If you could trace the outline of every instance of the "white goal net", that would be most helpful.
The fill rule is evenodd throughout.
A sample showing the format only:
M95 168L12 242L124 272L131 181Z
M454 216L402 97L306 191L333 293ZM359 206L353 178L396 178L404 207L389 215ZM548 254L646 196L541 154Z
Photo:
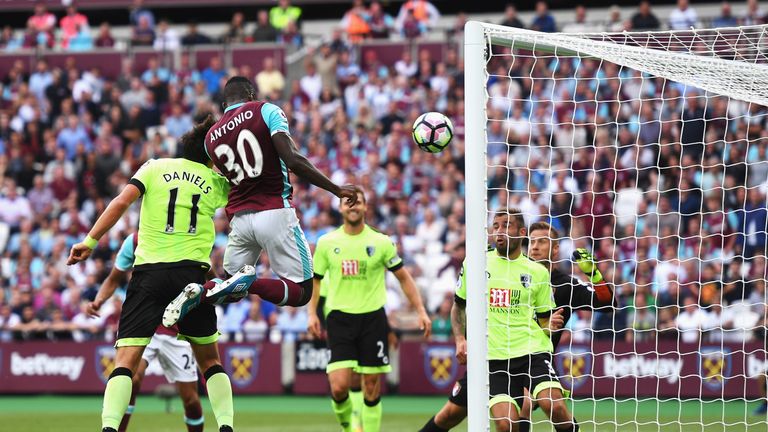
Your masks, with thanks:
M467 331L469 366L469 431L486 430L494 421L488 410L489 384L487 364L488 302L485 254L492 215L498 208L520 208L528 225L541 221L551 224L561 234L554 266L589 284L589 280L570 259L575 248L587 248L595 257L605 280L614 287L615 307L573 311L552 362L563 386L573 393L567 404L583 431L767 431L766 415L758 411L764 398L766 297L765 293L768 168L768 26L664 32L579 34L543 33L473 22L467 24L465 46L466 142L466 189L488 193L467 193ZM532 414L532 430L553 430L540 409Z

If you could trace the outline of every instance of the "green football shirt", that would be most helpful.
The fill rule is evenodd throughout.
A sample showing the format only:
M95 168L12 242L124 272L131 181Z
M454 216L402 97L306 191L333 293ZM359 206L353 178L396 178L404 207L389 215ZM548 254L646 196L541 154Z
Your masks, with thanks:
M553 346L550 339L538 324L536 315L548 313L556 307L553 296L548 270L542 265L531 260L523 254L513 260L501 256L494 250L487 253L488 330L488 360L499 360L515 358L537 353L553 351ZM460 298L466 300L466 275L463 266L455 294Z
M385 270L395 271L402 267L402 259L398 256L396 246L388 236L378 232L366 225L361 233L352 236L344 232L343 227L322 236L318 240L314 256L314 267L315 277L319 279L327 278L326 311L336 310L347 313L358 314L375 311L383 307L386 301Z
M229 187L228 180L202 164L185 159L150 159L139 169L129 182L139 188L143 195L138 233L139 241L135 253L135 267L185 265L199 263L210 267L210 255L214 241L215 231L213 217L216 209L226 206Z

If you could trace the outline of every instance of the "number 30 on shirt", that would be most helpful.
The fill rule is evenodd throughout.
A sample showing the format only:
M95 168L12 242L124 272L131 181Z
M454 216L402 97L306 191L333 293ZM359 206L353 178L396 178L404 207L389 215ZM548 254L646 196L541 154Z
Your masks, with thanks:
M220 159L228 172L225 173L233 185L237 185L245 178L255 178L261 175L263 167L263 154L257 138L250 130L244 129L239 132L236 145L237 155L235 153L231 145L219 144L214 151L216 157ZM253 161L252 165L249 159L249 155Z

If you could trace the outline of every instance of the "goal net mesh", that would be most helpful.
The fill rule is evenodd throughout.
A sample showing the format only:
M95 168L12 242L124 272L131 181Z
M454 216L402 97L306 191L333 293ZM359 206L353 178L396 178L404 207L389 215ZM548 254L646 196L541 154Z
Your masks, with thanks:
M768 26L756 26L724 29L610 34L547 34L484 24L485 53L486 221L500 208L521 208L527 225L537 221L549 222L561 235L555 266L582 281L588 280L570 260L574 248L586 248L594 254L606 281L614 285L617 308L573 311L552 363L564 387L572 391L570 406L584 431L657 431L766 430L766 417L751 414L760 403L761 377L765 371L766 194L768 175L766 116L768 103ZM532 414L533 430L553 430L540 410Z

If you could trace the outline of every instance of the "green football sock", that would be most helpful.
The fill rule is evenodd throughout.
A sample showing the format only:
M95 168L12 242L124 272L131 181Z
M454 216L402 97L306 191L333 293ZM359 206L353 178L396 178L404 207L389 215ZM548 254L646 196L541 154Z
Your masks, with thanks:
M351 424L351 420L352 412L353 408L351 399L349 396L342 401L338 402L332 399L332 407L338 421L342 428L344 432L352 432Z
M233 427L233 419L234 415L232 389L230 381L222 366L217 365L211 367L205 372L206 384L209 398L215 418L219 427L226 426Z
M360 388L351 388L349 392L349 398L352 403L352 407L351 426L354 431L358 431L362 429L362 420L363 394Z
M132 389L132 373L129 369L122 367L118 367L113 370L107 383L104 395L102 414L102 428L112 428L117 430L130 401Z
M380 432L382 413L382 407L381 398L378 398L373 401L364 400L364 405L362 411L363 430L366 432Z

